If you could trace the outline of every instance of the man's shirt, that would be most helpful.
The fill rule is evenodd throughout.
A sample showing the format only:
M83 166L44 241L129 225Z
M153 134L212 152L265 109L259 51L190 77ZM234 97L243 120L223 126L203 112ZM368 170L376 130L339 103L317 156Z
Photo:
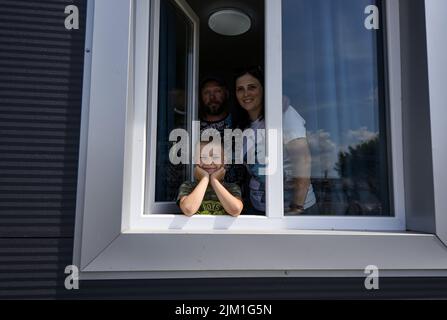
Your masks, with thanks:
M224 136L224 130L227 129L231 129L233 124L232 117L233 116L229 115L224 119L219 121L209 121L201 120L201 125L200 123L201 129L201 133L206 130L209 129L213 129L217 130L220 134L222 139Z

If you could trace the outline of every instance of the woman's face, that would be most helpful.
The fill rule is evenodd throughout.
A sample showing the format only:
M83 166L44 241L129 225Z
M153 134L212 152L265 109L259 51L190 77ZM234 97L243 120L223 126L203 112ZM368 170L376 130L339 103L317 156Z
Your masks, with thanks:
M249 74L245 74L236 80L236 96L239 103L247 112L252 113L261 112L263 104L263 88L261 84L258 79Z

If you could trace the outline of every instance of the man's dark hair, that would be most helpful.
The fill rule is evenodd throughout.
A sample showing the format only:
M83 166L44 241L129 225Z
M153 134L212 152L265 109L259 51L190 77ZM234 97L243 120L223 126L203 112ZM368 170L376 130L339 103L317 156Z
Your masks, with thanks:
M200 93L201 93L203 89L208 83L213 82L215 82L220 85L219 86L223 87L228 90L228 86L225 80L221 77L217 75L216 76L208 75L201 80L200 85Z

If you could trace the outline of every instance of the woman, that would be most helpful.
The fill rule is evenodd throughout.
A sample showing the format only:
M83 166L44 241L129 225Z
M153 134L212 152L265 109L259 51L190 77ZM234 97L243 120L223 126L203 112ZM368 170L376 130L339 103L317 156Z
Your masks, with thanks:
M257 214L265 214L265 175L262 174L265 161L263 161L265 144L264 94L264 89L263 85L264 79L262 71L259 67L250 67L238 71L235 78L235 91L239 107L240 119L238 127L243 130L252 129L255 133L255 141L248 141L244 148L246 166L250 174L249 195L252 208L248 213ZM311 159L306 137L305 120L288 104L288 99L284 97L283 106L277 106L283 113L284 173L284 198L286 214L292 215L301 214L317 214L315 206L316 200L310 180ZM247 156L254 153L256 157L256 162L246 161L251 157Z

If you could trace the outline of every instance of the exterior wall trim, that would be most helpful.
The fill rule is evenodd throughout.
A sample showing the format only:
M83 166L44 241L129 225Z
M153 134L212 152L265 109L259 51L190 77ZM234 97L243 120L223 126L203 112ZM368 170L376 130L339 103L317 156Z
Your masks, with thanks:
M445 196L447 188L447 149L445 148L447 133L447 127L444 120L447 119L447 90L445 90L445 80L447 73L447 65L446 61L447 53L447 42L445 34L445 30L447 30L447 2L440 0L426 0L427 47L428 63L429 85L430 113L432 137L433 169L434 174L433 178L434 184L434 192L436 231L439 238L447 245L447 197Z

